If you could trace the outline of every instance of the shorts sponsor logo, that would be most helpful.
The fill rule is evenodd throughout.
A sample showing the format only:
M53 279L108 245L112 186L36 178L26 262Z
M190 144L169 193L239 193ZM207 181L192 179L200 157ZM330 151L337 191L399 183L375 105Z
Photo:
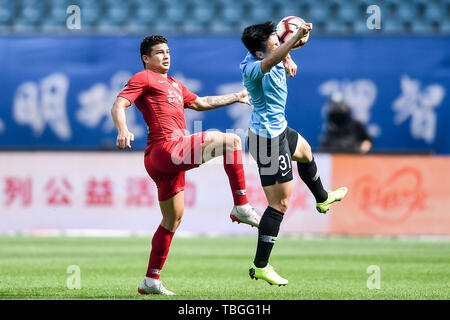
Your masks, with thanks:
M290 169L286 172L282 173L282 175L283 177L287 175L291 170Z

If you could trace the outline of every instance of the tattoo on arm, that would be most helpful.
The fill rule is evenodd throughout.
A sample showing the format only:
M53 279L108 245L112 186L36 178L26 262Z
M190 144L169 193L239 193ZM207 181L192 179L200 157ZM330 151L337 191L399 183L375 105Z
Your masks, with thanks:
M219 107L226 106L233 103L238 102L239 100L238 94L234 93L233 94L229 94L220 96L208 96L207 99L207 103L213 107Z

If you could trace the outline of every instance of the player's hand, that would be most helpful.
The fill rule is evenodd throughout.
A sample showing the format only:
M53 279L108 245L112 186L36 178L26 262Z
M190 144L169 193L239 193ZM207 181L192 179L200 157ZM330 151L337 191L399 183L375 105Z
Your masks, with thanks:
M286 74L287 72L288 77L293 77L296 75L297 71L298 68L296 63L290 58L289 59L285 59L283 62L285 68Z
M237 92L238 98L238 102L245 104L250 105L250 102L247 90L245 89L243 89L243 90L238 93Z
M304 24L300 26L299 31L298 29L297 33L300 39L301 38L305 36L311 31L313 27L312 23L307 23L305 22Z
M131 148L131 142L135 141L134 140L134 134L133 134L127 130L125 131L119 131L117 138L117 140L116 145L118 149L123 150L121 149Z

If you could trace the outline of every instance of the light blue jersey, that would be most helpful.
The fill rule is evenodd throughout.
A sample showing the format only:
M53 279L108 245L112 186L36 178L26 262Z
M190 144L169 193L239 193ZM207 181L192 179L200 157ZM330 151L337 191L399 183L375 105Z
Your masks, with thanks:
M285 68L281 62L272 68L268 73L264 74L261 70L261 60L256 59L249 52L241 63L240 68L244 85L249 93L250 101L253 107L253 111L249 123L249 129L258 135L270 138L276 137L282 133L287 127L287 122L285 118L285 110L287 95L287 88Z

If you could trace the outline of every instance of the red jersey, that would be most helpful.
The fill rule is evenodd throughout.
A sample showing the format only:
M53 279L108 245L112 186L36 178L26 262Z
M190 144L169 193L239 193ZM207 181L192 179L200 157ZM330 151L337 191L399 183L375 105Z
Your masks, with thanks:
M124 98L135 104L142 113L148 127L148 131L147 145L172 141L183 134L186 127L184 109L193 103L198 96L191 92L179 81L171 77L167 77L149 70L143 70L132 77L119 95Z

